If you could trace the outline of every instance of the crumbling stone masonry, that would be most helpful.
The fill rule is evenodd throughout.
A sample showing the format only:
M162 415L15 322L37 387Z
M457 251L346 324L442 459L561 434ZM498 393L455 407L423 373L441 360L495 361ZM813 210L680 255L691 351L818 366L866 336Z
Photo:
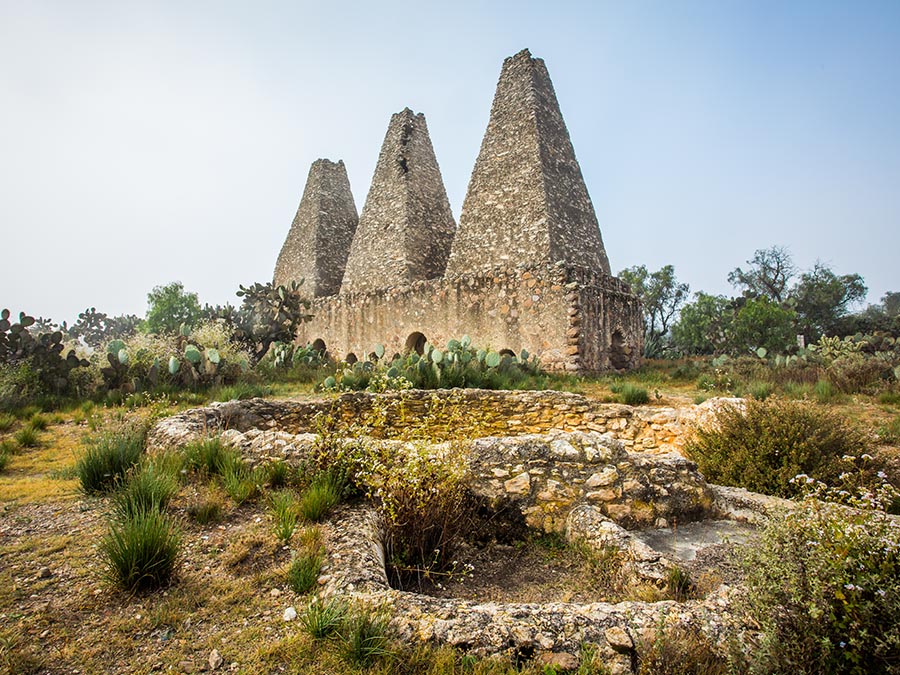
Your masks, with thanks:
M641 304L626 284L612 276L597 221L545 64L525 50L504 61L485 135L456 229L423 115L406 109L392 117L364 208L351 245L345 235L351 228L333 226L336 216L330 211L302 215L303 203L280 256L275 278L278 283L302 277L317 280L305 286L314 300L312 321L302 326L297 342L321 346L336 358L365 358L381 343L389 354L422 349L426 340L438 346L467 334L477 346L536 354L547 369L577 372L635 368L643 348ZM313 165L303 200L315 204L317 191L330 189L328 181L314 180L316 166L338 166L321 159ZM340 191L342 212L354 204L348 188ZM319 237L330 229L341 234L331 239Z

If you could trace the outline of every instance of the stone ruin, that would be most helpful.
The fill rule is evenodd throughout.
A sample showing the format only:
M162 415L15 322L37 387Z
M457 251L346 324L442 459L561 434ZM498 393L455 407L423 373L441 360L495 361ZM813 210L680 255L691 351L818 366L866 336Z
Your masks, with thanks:
M694 464L674 451L692 422L723 403L717 400L685 411L599 403L578 395L555 392L499 392L475 390L407 391L381 394L357 393L304 401L237 400L186 411L158 423L147 438L150 453L213 435L236 447L252 466L280 460L299 467L325 448L340 455L342 442L371 444L402 467L421 449L442 457L451 442L462 451L467 487L488 509L490 523L557 533L597 551L620 550L633 583L663 584L672 568L715 569L732 544L752 540L757 525L795 505L783 500L707 483ZM382 522L374 504L366 500L342 506L322 527L327 558L317 583L320 599L337 597L375 608L388 608L392 626L403 641L445 644L479 655L497 653L576 664L581 645L594 644L608 672L623 675L635 672L637 646L662 630L678 627L696 630L721 647L746 629L733 607L742 590L740 579L724 579L695 599L609 602L501 602L434 596L395 587L388 578ZM351 436L337 435L323 445L319 421L324 417L355 425ZM425 419L439 438L416 442L402 439L412 420ZM486 427L473 423L484 413ZM365 429L367 418L378 426Z
M392 116L359 222L343 162L314 161L302 199L275 268L275 283L304 280L304 290L313 300L313 319L302 326L297 339L340 358L364 358L380 343L389 354L422 349L426 341L439 345L466 334L479 346L535 354L548 370L590 372L632 368L639 365L643 339L641 303L624 282L612 276L597 220L545 64L525 50L504 60L487 129L456 227L423 115L407 109Z

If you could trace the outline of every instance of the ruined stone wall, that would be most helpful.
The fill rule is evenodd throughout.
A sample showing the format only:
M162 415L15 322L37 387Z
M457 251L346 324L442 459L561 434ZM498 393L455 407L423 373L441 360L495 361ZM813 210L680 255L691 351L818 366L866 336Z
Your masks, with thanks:
M701 405L676 408L605 403L576 394L552 391L492 391L472 389L430 391L414 390L376 394L361 392L308 401L269 401L260 399L230 402L184 412L160 422L150 434L148 445L157 449L179 444L194 437L233 428L241 432L291 434L318 431L318 418L328 415L340 425L352 425L366 433L385 438L426 437L436 439L454 439L546 433L554 430L597 432L622 442L626 449L651 454L661 454L681 451L693 427L699 422L703 423L723 405L738 403L733 399L711 399Z
M545 65L525 50L505 60L494 98L490 119L469 185L447 269L450 276L511 265L561 262L608 274L610 270L596 217Z
M311 311L315 317L299 329L298 343L323 340L331 356L339 360L351 353L362 360L380 343L389 355L408 351L412 334L420 333L435 346L468 334L476 346L498 350L509 349L517 354L524 348L539 357L543 366L550 370L575 372L607 370L610 366L608 351L617 329L632 352L621 367L632 367L640 361L640 304L620 280L580 269L551 265L507 269L484 274L467 274L362 293L347 293L317 301Z
M443 276L455 228L455 224L423 115L407 109L392 116L382 147L372 182L350 250L342 289L344 293L378 290Z
M352 239L357 228L358 217L345 167L341 160L336 163L320 158L312 164L301 201L275 267L274 281L278 286L303 279L302 293L311 297L329 296L339 292Z

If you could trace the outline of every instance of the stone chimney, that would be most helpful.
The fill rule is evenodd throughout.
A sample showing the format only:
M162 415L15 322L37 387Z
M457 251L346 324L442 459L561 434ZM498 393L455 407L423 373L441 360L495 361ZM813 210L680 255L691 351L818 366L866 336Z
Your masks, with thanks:
M404 285L417 281L441 277L444 273L455 229L455 225L424 117L407 109L392 116L381 150L371 185L351 248L341 292L369 291Z
M274 282L279 286L291 281L305 280L301 288L302 294L312 297L335 295L340 289L351 244L358 222L358 216L345 167L342 161L335 163L325 159L318 159L311 166L301 201L275 267Z
M470 181L447 268L447 276L524 265L559 262L580 266L609 274L610 270L597 219L561 113L551 81L543 60L532 58L528 49L504 60L492 107L490 119Z

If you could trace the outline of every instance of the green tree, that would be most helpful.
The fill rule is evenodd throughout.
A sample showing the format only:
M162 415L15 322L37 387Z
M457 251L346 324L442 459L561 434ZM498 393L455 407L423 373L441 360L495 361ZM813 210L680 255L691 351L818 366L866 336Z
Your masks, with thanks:
M664 350L666 338L673 320L677 316L678 310L688 297L689 284L677 282L673 265L667 265L651 274L643 264L620 271L618 276L629 284L633 292L642 300L644 318L644 356L651 358L660 356Z
M148 309L143 328L150 333L174 333L178 331L181 325L185 324L189 327L193 325L201 315L201 310L197 294L192 292L186 292L181 282L175 281L163 286L156 286L148 295Z
M881 299L883 309L886 315L893 318L900 316L900 292L887 292Z
M840 332L841 319L847 314L848 307L863 299L868 291L863 279L859 274L853 274L838 276L827 265L817 262L811 270L803 274L790 294L789 302L798 316L798 332L802 332L809 343L826 334L834 335Z
M728 282L750 296L765 296L776 302L781 303L786 299L789 283L797 272L789 252L786 248L777 246L766 249L760 249L755 251L753 259L746 261L750 267L746 272L739 267L728 274Z
M731 352L735 354L744 354L763 348L772 353L780 353L786 351L794 342L796 337L795 328L796 315L791 309L786 309L765 296L747 300L741 305L735 314L728 333L727 343Z
M697 292L694 302L685 305L681 310L679 320L672 328L672 342L676 349L687 354L710 354L721 353L727 349L727 341L733 318L733 302L724 296Z

